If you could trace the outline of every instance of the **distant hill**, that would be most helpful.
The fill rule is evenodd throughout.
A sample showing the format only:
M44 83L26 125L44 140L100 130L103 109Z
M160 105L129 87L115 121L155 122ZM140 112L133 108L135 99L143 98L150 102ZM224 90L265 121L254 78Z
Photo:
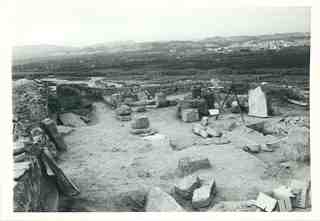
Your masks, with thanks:
M221 47L241 47L245 45L245 47L258 47L259 42L263 42L276 40L291 41L300 41L300 45L310 40L310 33L277 33L275 34L252 36L231 36L225 37L217 36L195 41L165 41L143 42L126 41L95 44L82 47L75 47L51 45L35 45L19 46L13 47L13 66L46 61L59 59L58 60L70 58L83 58L86 56L108 56L114 54L116 55L120 53L124 56L128 56L132 57L132 55L138 56L142 55L144 56L166 54L178 58L193 55L197 56L205 53L209 53ZM247 43L253 41L256 46Z
M67 54L72 52L78 50L78 49L74 47L62 46L52 45L42 44L40 45L31 45L17 46L13 47L12 52L13 56L13 60L21 60L26 59L39 58L51 56L57 56Z

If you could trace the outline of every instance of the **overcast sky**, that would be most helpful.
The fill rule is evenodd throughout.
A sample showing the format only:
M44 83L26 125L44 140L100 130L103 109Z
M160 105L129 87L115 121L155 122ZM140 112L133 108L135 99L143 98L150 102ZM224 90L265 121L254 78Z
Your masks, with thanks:
M215 36L246 35L253 35L289 32L303 32L310 31L310 9L306 7L249 7L227 8L223 6L218 8L213 4L198 5L194 4L179 4L172 1L159 1L155 4L147 3L153 1L145 1L141 4L137 4L138 0L126 1L120 0L111 2L93 0L83 1L66 0L57 5L57 1L31 0L33 1L20 1L14 8L12 19L14 27L14 45L44 44L68 45L79 46L106 42L131 40L136 41L181 40L192 40Z

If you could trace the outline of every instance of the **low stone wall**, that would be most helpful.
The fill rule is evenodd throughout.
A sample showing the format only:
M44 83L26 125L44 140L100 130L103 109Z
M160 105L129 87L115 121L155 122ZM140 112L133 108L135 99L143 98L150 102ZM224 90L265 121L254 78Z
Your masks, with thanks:
M25 147L27 142L32 142L32 133L35 133L33 128L39 128L42 120L48 117L47 97L47 93L45 85L32 80L21 79L13 82L13 120L14 126L13 135L15 143L15 147L14 152ZM45 195L46 192L52 192L57 191L51 181L51 184L46 174L43 173L40 163L36 156L26 152L15 155L15 167L14 204L14 211L20 211L24 212L29 211L47 211L48 204L46 201L47 197ZM42 145L48 147L54 152L55 145L47 139L42 141Z
M48 117L47 101L46 90L44 85L38 84L31 80L21 79L13 82L13 111L14 129L13 133L15 141L19 137L24 137L28 136L33 128L39 126L42 119Z

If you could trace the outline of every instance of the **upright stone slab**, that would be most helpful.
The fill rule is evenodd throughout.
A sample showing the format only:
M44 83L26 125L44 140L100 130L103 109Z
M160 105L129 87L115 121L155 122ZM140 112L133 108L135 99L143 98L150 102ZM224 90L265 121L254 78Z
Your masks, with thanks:
M147 197L146 210L148 212L180 212L184 211L182 207L175 201L175 199L165 192L163 191L158 187L153 187L155 188L151 188Z
M248 99L249 107L249 114L250 116L261 117L268 117L268 111L267 98L265 92L264 93L262 89L259 85L259 87L252 89L249 90L249 101Z
M60 133L58 132L57 127L54 121L48 118L45 119L41 121L41 126L43 130L44 130L51 140L55 145L58 151L65 151L67 150L67 146L64 141Z

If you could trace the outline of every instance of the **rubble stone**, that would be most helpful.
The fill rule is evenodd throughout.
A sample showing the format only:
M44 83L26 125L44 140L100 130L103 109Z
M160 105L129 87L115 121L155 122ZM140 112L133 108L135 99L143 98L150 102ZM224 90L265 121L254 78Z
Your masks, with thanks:
M116 118L120 121L131 121L132 117L131 119L131 115L117 115Z
M198 156L195 156L191 157L185 157L180 159L178 163L178 175L183 176L189 175L193 173L198 170L203 169L207 169L211 168L211 165L209 159L204 157Z
M293 200L293 206L297 208L306 208L309 200L310 182L311 181L305 181L295 180L295 179L291 181L290 186L295 197Z
M241 212L255 212L257 208L257 207L252 205L247 201L221 201L214 205L209 211L210 212L223 212L228 211L228 212L232 211Z
M208 180L202 180L202 186L194 191L192 199L192 207L196 209L206 207L210 205L212 201L215 194L215 182L214 178L212 178Z
M67 135L73 132L75 129L72 127L65 126L59 125L58 127L57 125L57 129L60 135L61 134L63 136Z
M205 117L202 117L200 124L205 127L206 126L208 126L209 122L209 121L208 117L204 116Z
M145 106L139 106L135 108L134 107L133 111L140 113L148 111L147 110Z
M79 127L87 126L86 125L86 123L82 120L80 116L73 113L63 113L65 114L60 114L59 118L61 122L62 122L64 126Z
M261 145L257 144L250 144L245 146L242 148L245 152L246 151L252 153L259 153L261 149Z
M175 199L165 192L163 191L158 187L153 187L149 192L147 197L146 210L148 212L170 212L168 211L176 212L180 212L184 211L182 207L175 201Z
M276 206L277 202L277 200L273 198L268 195L261 192L260 192L257 198L255 205L261 209L265 211L270 212L274 210Z
M171 145L172 150L179 151L187 148L193 145L195 143L191 141L187 140L189 139L170 138L169 143L170 147Z
M221 137L222 136L222 132L216 129L209 127L206 129L206 131L210 137Z
M116 204L119 204L119 207L125 211L140 212L144 212L145 210L145 208L147 197L148 192L143 189L141 190L133 190L126 192L120 193L117 197Z
M278 188L273 190L273 197L277 199L278 201L278 205L280 212L287 211L292 211L293 207L292 206L292 201L294 197L294 196L291 191L292 191L291 189L285 186L282 186Z
M122 105L116 109L116 114L120 116L130 115L132 112L131 108L127 105L124 104Z
M196 176L194 175L191 175L184 177L179 183L175 185L174 189L177 194L182 197L186 199L192 199L193 194L194 190L200 187L201 185L200 179Z
M192 127L192 132L197 135L202 136L200 137L207 138L208 136L208 134L205 127L203 127L199 124L194 124Z

